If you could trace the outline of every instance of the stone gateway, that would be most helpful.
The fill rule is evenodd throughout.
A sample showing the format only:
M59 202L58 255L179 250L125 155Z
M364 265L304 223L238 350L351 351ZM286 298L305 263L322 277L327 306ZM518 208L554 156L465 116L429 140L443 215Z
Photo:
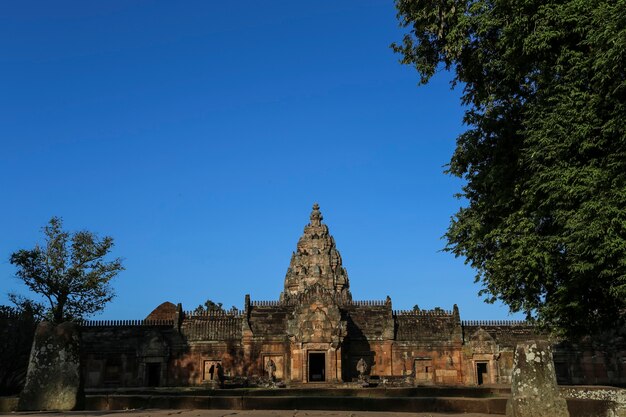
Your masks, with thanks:
M283 291L273 301L254 301L246 294L243 310L211 311L200 314L183 311L182 304L162 303L143 321L92 321L83 323L82 334L85 387L182 386L210 384L217 379L226 384L253 384L272 377L287 385L309 384L337 384L358 382L361 371L374 383L422 385L460 385L511 384L514 349L518 343L541 338L528 323L508 321L462 322L456 304L449 310L394 311L390 298L366 301L354 300L350 291L350 281L334 239L323 219L319 206L315 204L287 268ZM585 382L587 373L592 371L596 378L593 383L626 383L626 370L620 361L600 363L596 358L590 367L579 365L587 359L584 348L571 346L561 351L555 350L557 374L573 383ZM614 355L625 350L618 347Z

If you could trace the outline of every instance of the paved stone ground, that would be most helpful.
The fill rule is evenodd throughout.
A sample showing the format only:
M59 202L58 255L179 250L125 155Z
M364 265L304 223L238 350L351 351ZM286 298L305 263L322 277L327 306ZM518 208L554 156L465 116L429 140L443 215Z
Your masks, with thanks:
M448 417L461 414L431 413L374 412L354 411L319 411L297 410L129 410L125 411L93 411L87 412L83 411L59 413L53 412L17 412L2 414L1 412L0 415L21 416L26 416L30 417L34 416L49 417L67 416L76 417L98 417L102 416L115 417L120 417L124 416L133 417ZM465 417L494 417L493 415L474 413L462 414Z

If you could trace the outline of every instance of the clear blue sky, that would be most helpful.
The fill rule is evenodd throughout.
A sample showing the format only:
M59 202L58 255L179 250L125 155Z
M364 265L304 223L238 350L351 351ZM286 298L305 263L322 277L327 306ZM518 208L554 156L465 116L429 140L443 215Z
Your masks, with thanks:
M208 298L241 308L246 292L255 300L278 298L289 261L313 204L318 201L347 267L355 299L381 299L390 294L395 309L460 306L462 319L509 319L506 307L482 303L472 270L450 254L440 252L450 216L464 203L453 197L463 183L442 173L453 150L456 135L463 130L459 91L449 89L450 74L441 73L427 86L417 88L417 73L399 64L388 44L401 38L392 1L124 1L19 1L0 3L0 304L7 303L7 291L26 293L7 258L19 248L31 248L41 237L40 228L54 215L62 217L68 230L86 229L115 237L114 255L124 257L126 270L114 280L117 297L98 318L141 319L163 301L181 302L189 310Z

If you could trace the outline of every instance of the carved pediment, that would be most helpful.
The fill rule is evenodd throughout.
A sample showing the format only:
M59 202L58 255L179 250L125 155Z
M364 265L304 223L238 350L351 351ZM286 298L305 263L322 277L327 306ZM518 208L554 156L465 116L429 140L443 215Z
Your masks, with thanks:
M488 332L481 327L475 333L471 335L469 343L474 353L495 353L497 349L495 340Z
M140 347L140 355L146 357L167 356L169 352L168 345L160 333L154 332L147 335Z
M336 326L333 322L327 315L325 311L318 307L313 312L300 316L301 321L300 326L300 342L325 342L332 339L333 331Z
M297 296L299 304L304 305L312 303L317 302L328 305L336 304L335 294L329 290L319 283L314 283L313 285L309 286L301 293Z
M337 304L332 292L320 285L317 284L310 287L298 297L298 303L292 314L288 322L288 334L292 341L300 343L331 343L337 345L342 341L346 334L347 327L345 321L342 321L341 312Z

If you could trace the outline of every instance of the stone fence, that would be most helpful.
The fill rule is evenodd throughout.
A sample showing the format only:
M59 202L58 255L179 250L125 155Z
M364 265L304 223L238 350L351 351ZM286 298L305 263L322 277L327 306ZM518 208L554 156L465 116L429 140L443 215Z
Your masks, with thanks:
M79 322L79 325L83 327L110 327L133 326L174 326L174 320L84 320Z
M356 306L383 306L387 303L386 302L385 300L354 300L349 303L350 304Z
M254 307L271 307L278 306L286 304L285 303L275 300L255 300L250 303Z
M9 320L21 318L23 317L21 313L10 311L0 311L0 319L9 319Z
M394 310L393 313L395 315L424 316L452 316L452 311L448 310Z
M299 300L295 298L290 299L282 300L254 300L250 303L252 307L269 307L290 306L298 304ZM386 306L386 300L352 300L350 301L339 301L339 305L358 306Z
M244 315L244 311L236 309L232 309L227 311L221 310L196 311L185 311L184 314L185 318L190 319L196 318L217 317L240 317Z
M461 322L462 326L522 326L531 327L535 326L530 322L521 320L463 320Z
M79 322L79 325L85 327L107 327L130 326L174 326L174 320L84 320ZM462 320L461 325L466 327L489 326L516 326L535 327L532 322L520 320ZM229 311L216 311L198 312L188 311L184 313L186 319L209 317L238 318L242 317L244 313L242 310L231 310ZM400 316L451 316L453 313L449 310L393 310L393 315ZM352 305L367 306L379 306L384 305L384 301L377 305L378 301L355 301ZM282 305L277 301L259 301L252 304L255 306L261 307L270 306L277 306ZM4 316L1 318L14 318Z
M227 318L204 321L190 321L184 323L181 330L183 335L189 340L212 340L219 341L235 339L240 339L242 330L242 318Z

